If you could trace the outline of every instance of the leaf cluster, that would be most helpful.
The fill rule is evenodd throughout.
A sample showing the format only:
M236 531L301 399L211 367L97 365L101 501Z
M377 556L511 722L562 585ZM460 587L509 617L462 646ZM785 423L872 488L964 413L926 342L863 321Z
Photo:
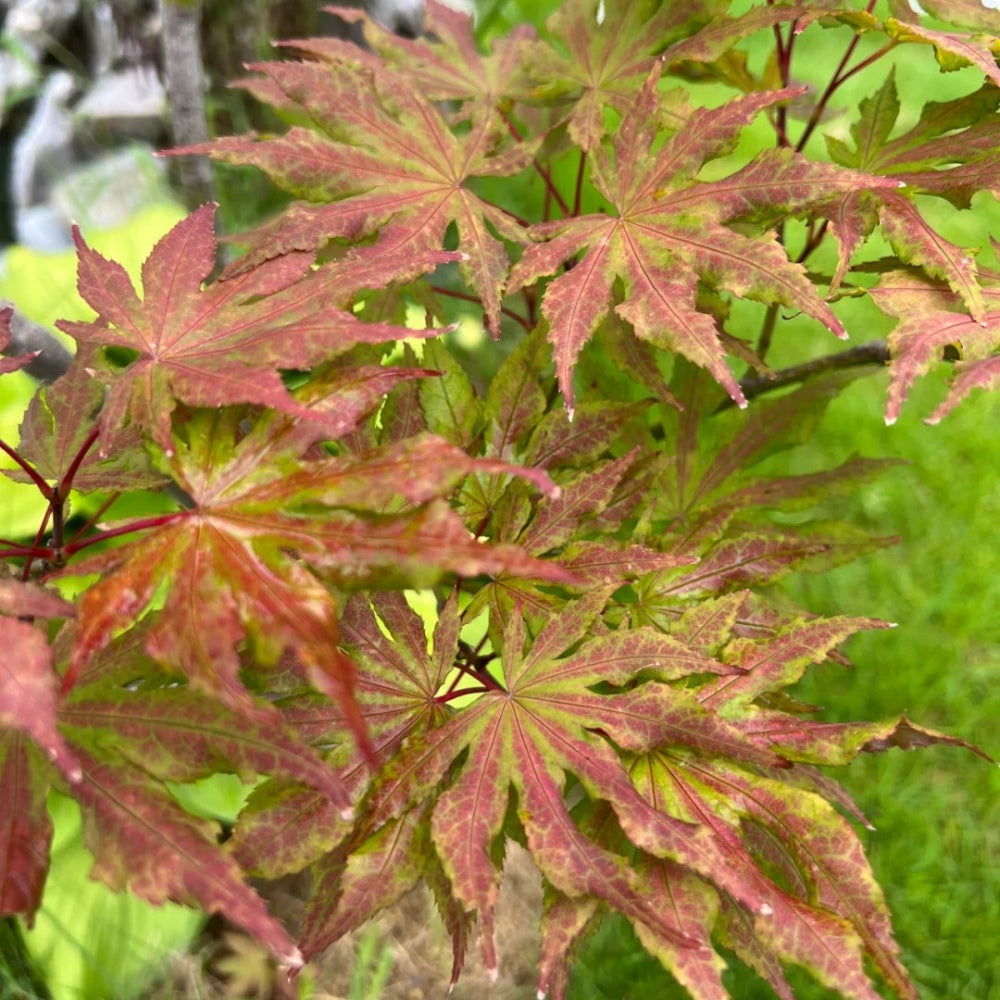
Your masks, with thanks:
M813 664L847 663L839 645L879 619L817 616L774 599L771 584L790 571L820 571L888 543L832 518L831 509L890 463L857 456L837 468L779 476L763 460L808 439L831 399L858 373L833 354L775 373L765 357L795 315L844 338L838 300L863 298L891 318L889 423L913 382L948 350L961 356L936 422L973 388L997 384L1000 277L936 231L923 212L929 197L966 209L977 191L999 194L1000 41L984 33L926 27L905 4L885 19L845 4L775 3L730 15L727 4L567 1L540 32L521 28L483 50L466 18L430 2L427 38L403 41L366 22L366 50L335 39L299 39L242 85L288 121L285 134L223 138L181 153L258 167L295 198L283 212L240 235L218 279L213 205L196 210L156 244L138 285L77 235L80 292L95 316L60 324L79 346L69 372L37 393L25 414L11 474L35 485L46 510L34 539L0 539L0 777L0 914L36 912L46 876L52 830L44 800L52 787L78 799L97 877L156 903L170 899L225 913L294 969L422 880L430 886L453 941L456 980L477 920L487 967L500 961L492 926L507 842L525 845L545 881L539 995L564 996L575 947L610 908L626 916L646 948L699 1000L724 998L722 946L790 998L783 967L797 964L848 998L915 997L856 827L868 821L826 771L863 753L961 741L900 718L831 724L788 691ZM928 103L905 132L893 72L884 73L845 134L825 133L829 160L805 154L840 85L904 44L924 47L944 69L974 65L985 82L962 99ZM184 809L170 788L220 772L237 773L251 789L230 837ZM847 48L825 91L811 93L791 76L799 35L847 28ZM297 938L276 919L248 881L310 869L313 886ZM774 144L733 165L742 130L765 121ZM752 70L742 43L762 33L775 43L764 69ZM145 516L118 515L120 501L143 490L160 498ZM477 324L485 335L463 356L448 324ZM941 0L932 13L962 26L970 5ZM733 300L761 302L756 342ZM728 96L706 108L695 101L706 80ZM855 268L867 245L892 253ZM70 520L71 499L92 514L81 526ZM0 375L29 363L30 356L2 361ZM881 39L866 57L856 52L861 37ZM406 593L426 592L421 615Z

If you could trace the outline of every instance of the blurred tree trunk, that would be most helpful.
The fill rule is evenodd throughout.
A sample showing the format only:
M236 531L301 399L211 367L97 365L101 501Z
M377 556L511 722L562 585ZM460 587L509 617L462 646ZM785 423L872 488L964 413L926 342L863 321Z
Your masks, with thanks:
M207 87L201 48L201 0L161 0L162 46L164 81L169 103L169 126L171 142L176 146L184 146L207 141L209 137L205 100ZM191 209L215 198L211 164L205 156L182 157L178 162L178 178L184 203Z

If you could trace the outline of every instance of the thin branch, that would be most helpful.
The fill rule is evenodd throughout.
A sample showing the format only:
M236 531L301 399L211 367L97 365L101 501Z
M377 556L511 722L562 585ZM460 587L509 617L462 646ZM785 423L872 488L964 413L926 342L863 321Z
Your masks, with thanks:
M473 303L482 304L479 298L471 294L462 292L437 285L431 285L431 290L439 294ZM506 316L521 325L525 330L530 331L531 326L526 318L515 311L505 307L501 307L501 314Z
M175 512L134 521L116 528L107 530L81 540L68 543L63 550L66 556L70 556L89 546L117 537L134 532L153 528L162 527L177 519L184 512Z
M0 449L15 461L18 466L28 475L46 500L52 500L53 490L41 475L18 453L16 449L9 445L2 439L0 439Z
M564 216L569 218L570 214L569 208L556 187L549 172L538 159L533 157L532 165L543 181L548 192L558 205ZM511 119L502 111L497 110L499 114L513 138L518 142L524 142L523 138Z
M749 399L786 386L796 384L825 372L872 365L886 365L891 358L885 340L875 340L848 349L844 351L814 359L776 371L771 376L753 375L744 377L739 383L745 397ZM733 401L727 397L716 407L716 413L733 405Z

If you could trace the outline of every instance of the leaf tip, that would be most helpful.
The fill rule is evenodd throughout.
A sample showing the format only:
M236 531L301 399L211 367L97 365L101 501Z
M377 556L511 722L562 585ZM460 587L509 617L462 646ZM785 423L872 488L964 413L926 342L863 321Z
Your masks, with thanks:
M763 916L772 916L774 912L773 908L769 904L765 902L760 905L758 910L759 914Z
M896 423L897 417L894 415L889 415L887 414L884 419L885 424L888 428L892 426Z
M547 991L539 990L536 993L537 1000L546 1000L547 995Z
M491 984L497 984L499 977L499 968L497 964L494 964L487 969L488 978Z
M870 830L868 831L876 832L876 827L869 822L865 824L866 829Z
M897 622L887 622L886 625L889 628L897 628L899 627L899 623Z
M290 974L294 975L304 966L305 961L301 952L296 946L291 951L280 957L281 964L288 969Z

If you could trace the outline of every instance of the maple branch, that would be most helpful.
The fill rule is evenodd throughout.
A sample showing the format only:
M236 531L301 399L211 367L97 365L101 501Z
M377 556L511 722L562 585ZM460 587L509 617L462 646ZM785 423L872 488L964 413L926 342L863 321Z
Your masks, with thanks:
M795 147L796 151L801 152L819 123L829 101L838 88L848 79L882 57L896 46L896 42L892 41L861 61L849 70L844 69L861 39L857 33L849 44L828 85L817 102Z
M447 288L443 286L435 285L429 286L433 292L465 301L476 303L481 305L481 299L474 295ZM520 324L525 330L530 331L531 327L527 319L515 311L501 305L501 314L504 315Z
M106 530L78 542L74 541L67 544L63 550L66 556L70 556L92 545L133 532L165 526L186 512L179 511L171 513L138 520L117 528Z
M579 216L582 199L582 191L587 155L586 150L581 150L575 187L573 211L573 216Z
M94 527L101 517L109 508L122 494L121 490L113 493L100 505L98 509L76 533L71 541L74 542L79 539Z
M71 489L73 480L87 454L99 436L99 427L95 425L82 444L62 479L59 488L60 494L65 495Z
M569 208L556 187L549 172L536 157L532 157L532 163L533 167L542 179L546 187L548 193L559 206L565 217L570 217ZM520 143L524 141L520 132L508 116L498 108L498 112L509 132L516 141Z
M890 359L890 353L885 340L874 340L839 352L814 359L776 371L769 376L759 375L745 376L739 383L745 397L749 399L786 386L798 383L824 372L868 365L886 365ZM728 397L720 403L715 412L719 412L735 404Z
M0 449L15 461L20 468L28 475L46 500L51 500L53 493L52 489L41 475L18 453L16 449L9 445L2 439L0 439Z

